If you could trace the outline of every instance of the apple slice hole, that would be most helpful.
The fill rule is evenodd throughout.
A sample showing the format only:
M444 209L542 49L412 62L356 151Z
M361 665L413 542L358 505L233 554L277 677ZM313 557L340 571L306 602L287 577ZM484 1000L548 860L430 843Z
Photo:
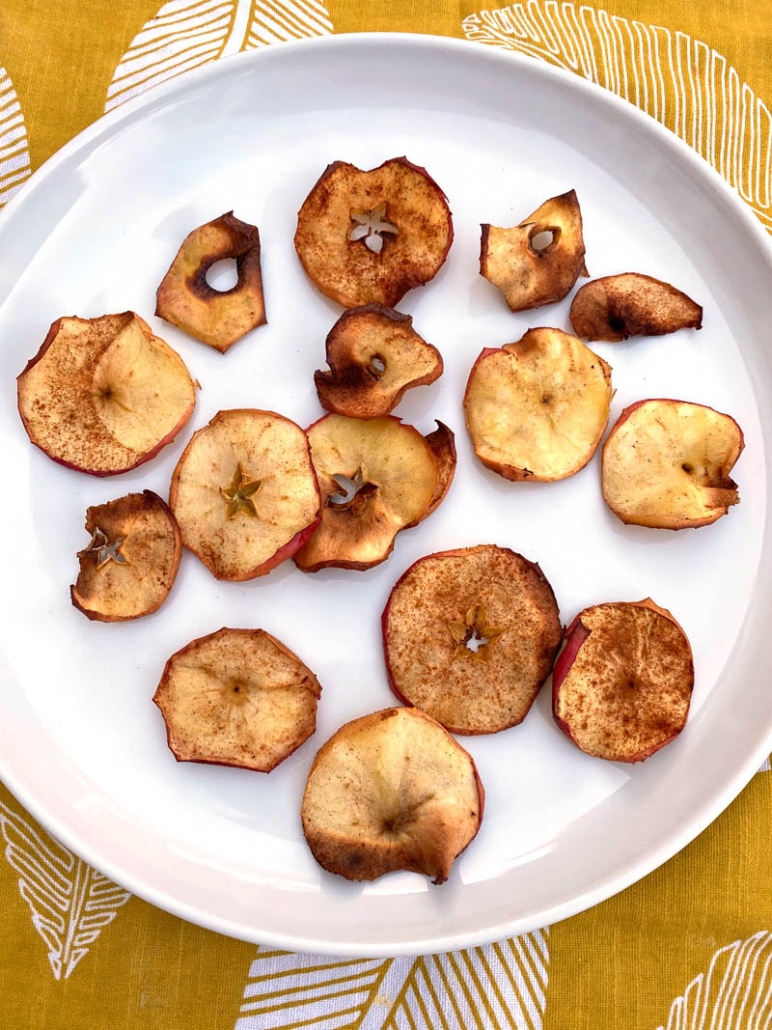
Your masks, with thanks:
M205 277L208 285L213 289L219 292L228 292L237 286L238 282L238 270L236 260L232 258L226 258L215 262L207 269Z
M382 356L376 354L370 359L369 366L371 372L376 378L380 378L386 370L386 363Z
M533 251L541 252L547 249L555 240L557 234L555 230L549 229L544 229L535 233L530 240L530 246Z

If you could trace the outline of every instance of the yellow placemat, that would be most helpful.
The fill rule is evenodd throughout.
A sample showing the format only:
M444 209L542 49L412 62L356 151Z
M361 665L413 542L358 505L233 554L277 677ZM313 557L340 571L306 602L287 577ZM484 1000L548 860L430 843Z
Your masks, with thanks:
M701 837L665 866L622 894L573 919L484 949L422 959L344 961L272 952L201 930L131 897L51 839L4 789L0 788L2 934L0 938L0 1028L10 1030L188 1030L289 1028L505 1027L552 1030L759 1030L772 1024L772 861L769 856L772 776L765 770ZM613 6L544 0L512 5L439 4L430 0L248 2L125 0L120 4L94 0L4 0L0 8L0 204L7 199L49 155L104 111L186 69L283 38L371 30L446 34L516 51L566 67L628 98L680 135L726 177L770 228L770 115L763 99L772 95L770 9L746 0L690 4L673 0L620 0Z

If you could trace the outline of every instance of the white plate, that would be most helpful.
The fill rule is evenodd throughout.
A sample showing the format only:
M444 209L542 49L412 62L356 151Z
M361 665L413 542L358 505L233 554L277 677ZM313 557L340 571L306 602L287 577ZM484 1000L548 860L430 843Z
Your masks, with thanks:
M750 214L707 166L656 123L606 92L548 66L466 43L417 37L356 36L276 47L220 62L133 102L88 129L40 170L0 221L0 429L3 470L0 773L24 804L69 847L129 889L174 913L224 933L299 950L365 955L438 951L487 941L548 924L606 898L671 856L710 822L743 787L770 748L770 553L765 521L770 440L772 277L769 242ZM113 481L67 472L28 444L16 412L14 380L57 316L137 309L181 353L203 386L193 424L204 425L220 407L255 406L276 409L306 425L320 415L311 373L323 364L324 337L340 312L304 279L292 246L296 210L327 162L343 158L365 168L402 153L431 171L448 195L457 231L448 262L435 281L400 305L445 356L446 372L439 384L411 392L397 412L427 432L437 416L457 430L460 470L445 504L429 521L399 537L391 560L371 572L302 575L290 563L250 584L220 584L188 553L172 596L159 614L132 624L92 625L68 603L86 507L146 486L164 494L188 430L153 463ZM391 704L379 646L379 615L395 578L421 554L481 542L507 544L540 564L555 589L564 622L591 602L651 596L680 619L695 646L697 681L689 727L673 745L638 768L606 763L582 755L551 723L547 688L522 726L489 738L467 738L488 793L484 827L443 888L412 874L396 874L370 885L349 884L318 869L301 838L298 811L304 779L316 749L343 721ZM738 418L748 443L736 470L743 503L712 527L678 534L625 527L606 510L600 498L598 458L575 478L556 484L508 484L474 461L459 406L468 370L480 349L517 339L529 325L567 325L568 302L515 317L478 273L479 222L514 225L546 198L575 187L584 212L588 261L593 276L635 269L673 282L705 305L704 330L598 348L614 367L613 419L631 401L652 395L705 402ZM190 639L223 626L265 626L314 668L324 688L316 737L269 777L241 770L176 764L166 747L163 723L150 700L166 658ZM152 317L155 287L189 229L230 209L260 226L269 323L223 357Z

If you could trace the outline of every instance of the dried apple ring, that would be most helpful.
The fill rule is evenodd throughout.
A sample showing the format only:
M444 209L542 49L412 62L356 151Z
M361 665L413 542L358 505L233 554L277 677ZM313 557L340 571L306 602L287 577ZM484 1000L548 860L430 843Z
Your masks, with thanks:
M189 643L168 660L153 699L166 721L168 746L178 760L242 767L268 773L313 735L321 688L316 677L287 646L262 629L223 629Z
M173 262L157 290L156 314L200 341L223 353L251 330L266 323L261 271L260 237L257 227L234 217L233 212L229 212L191 231L183 242ZM215 262L230 258L235 259L238 279L234 288L222 291L216 290L207 282L206 273Z

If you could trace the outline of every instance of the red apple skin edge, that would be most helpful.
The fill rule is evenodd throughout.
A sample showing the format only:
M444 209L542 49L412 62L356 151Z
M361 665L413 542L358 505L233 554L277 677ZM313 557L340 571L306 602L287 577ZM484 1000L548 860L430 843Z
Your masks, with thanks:
M313 523L299 532L289 541L277 550L272 557L268 559L255 569L242 576L229 578L228 582L242 582L261 577L267 574L284 561L294 556L308 541L313 535L320 523L321 519L316 519Z
M387 631L391 600L391 597L401 582L413 568L429 558L442 557L450 557L462 555L467 548L462 549L456 549L425 556L412 564L401 576L394 586L381 616L381 630L384 659L388 683L391 690L400 703L407 707L416 707L399 690L393 679L388 658L388 638ZM541 576L544 575L538 563L532 562L527 559L522 559ZM459 733L464 736L473 736L482 735L466 731L462 733L450 727L444 727L451 733Z
M737 454L738 459L744 448L745 444L743 431L734 418L707 405L703 405L693 402L668 398L656 397L658 398L647 398L634 403L623 410L609 434L608 440L619 427L621 427L634 411L641 406L652 401L679 404L686 403L705 408L722 415L732 421L736 427L739 434L739 448Z
M556 662L553 671L552 701L553 705L553 719L560 730L576 745L576 742L571 733L568 724L556 714L557 700L560 688L582 645L592 633L581 622L578 615L566 631L564 637L565 645ZM643 761L671 742L675 736L661 744L644 750L631 757L615 759L620 763L633 764ZM638 603L642 606L650 607L669 618L681 629L680 625L670 612L661 608L649 600Z

